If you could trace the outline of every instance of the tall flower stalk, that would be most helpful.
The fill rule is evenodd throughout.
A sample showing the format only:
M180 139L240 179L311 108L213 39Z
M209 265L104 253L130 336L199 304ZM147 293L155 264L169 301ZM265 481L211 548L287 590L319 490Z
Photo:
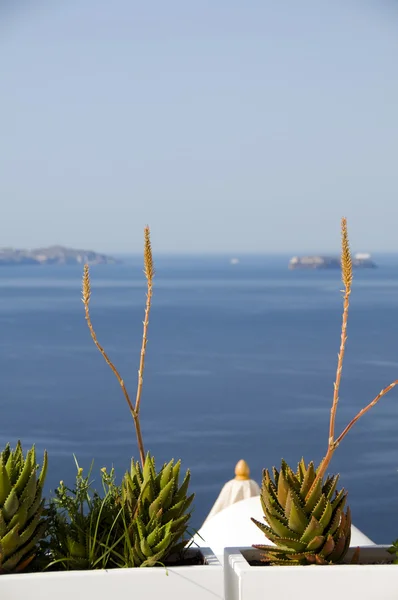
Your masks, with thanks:
M328 445L327 451L325 456L318 467L315 480L308 493L308 498L318 481L322 479L325 474L335 451L341 442L356 422L374 406L391 390L398 384L398 380L396 380L381 390L377 396L364 408L354 417L337 438L335 436L335 423L336 415L339 399L339 394L347 337L347 328L349 305L353 278L351 254L348 236L347 222L346 218L342 218L341 225L342 248L341 255L341 262L342 280L344 287L344 304L342 320L340 350L339 350L337 367L330 419Z
M147 225L144 230L144 272L147 282L147 288L145 314L143 325L143 334L140 357L135 405L131 400L130 396L123 380L119 372L98 340L91 319L89 307L91 295L91 288L89 266L85 263L84 268L82 288L82 299L85 309L85 316L91 336L95 345L114 374L122 390L134 422L141 464L144 466L145 460L145 452L140 422L140 410L144 373L146 348L148 339L147 337L149 321L149 317L153 292L154 267L150 237L150 230Z
M336 449L355 423L397 384L398 379L385 388L364 408L353 418L339 436L335 436L335 424L347 337L347 325L353 274L346 219L343 217L341 224L342 243L341 262L343 289L343 311L340 342L330 418L327 451L318 468L311 462L307 465L302 458L295 472L283 459L279 472L275 467L271 472L264 469L261 496L261 501L266 524L252 519L274 545L255 545L263 552L261 560L276 565L332 564L342 562L349 548L351 536L351 511L346 505L347 492L343 489L337 492L338 475L324 476Z

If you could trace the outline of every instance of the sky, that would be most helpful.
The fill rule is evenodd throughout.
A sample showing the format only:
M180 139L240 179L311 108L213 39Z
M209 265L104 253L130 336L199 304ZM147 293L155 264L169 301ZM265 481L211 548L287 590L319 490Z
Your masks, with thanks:
M150 224L155 253L287 253L339 251L340 216L347 216L352 246L357 251L398 252L398 2L381 0L149 0L0 0L0 130L0 246L31 247L58 244L107 252L140 252L144 225Z

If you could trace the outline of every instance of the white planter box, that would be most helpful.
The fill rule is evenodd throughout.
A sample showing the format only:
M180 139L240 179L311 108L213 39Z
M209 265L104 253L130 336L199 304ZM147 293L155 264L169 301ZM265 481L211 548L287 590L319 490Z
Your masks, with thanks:
M388 564L365 564L353 565L347 564L328 566L251 566L247 560L259 559L260 552L252 548L226 548L224 563L225 600L258 600L274 596L281 600L329 600L358 598L360 600L398 600L398 565ZM393 559L386 551L387 546L369 546L361 548L360 561L369 563ZM355 548L351 548L346 558L349 559Z
M223 599L223 575L222 566L210 549L200 549L206 564L191 566L180 566L166 569L162 567L84 571L56 572L12 575L0 575L0 600L77 600L82 598L100 600L131 598L139 600L159 600L159 598L171 598L175 600L212 600Z

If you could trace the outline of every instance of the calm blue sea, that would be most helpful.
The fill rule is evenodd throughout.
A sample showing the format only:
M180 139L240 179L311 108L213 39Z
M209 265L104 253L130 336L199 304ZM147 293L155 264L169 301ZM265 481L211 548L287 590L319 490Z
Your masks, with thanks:
M242 457L248 461L254 478L260 481L262 468L280 464L281 456L293 465L302 457L319 461L325 452L339 338L342 307L339 272L288 272L287 257L246 257L233 266L225 256L198 258L158 258L142 405L142 423L146 446L162 461L179 456L192 471L192 489L197 493L193 525L199 528L225 481L232 478L235 464ZM114 465L120 478L129 465L130 457L137 454L132 421L116 380L93 345L86 326L80 290L81 269L77 267L1 267L0 272L0 353L1 445L21 439L26 447L35 442L39 451L48 448L50 461L47 489L53 489L61 479L72 484L75 471L73 452L85 468L95 458L95 468ZM379 259L380 269L355 273L345 366L337 424L338 431L387 384L398 377L398 259ZM377 542L389 542L398 535L398 390L394 391L358 423L337 451L330 469L341 474L341 483L348 488L354 523ZM99 339L120 370L134 397L146 287L138 257L122 265L92 267L92 317Z

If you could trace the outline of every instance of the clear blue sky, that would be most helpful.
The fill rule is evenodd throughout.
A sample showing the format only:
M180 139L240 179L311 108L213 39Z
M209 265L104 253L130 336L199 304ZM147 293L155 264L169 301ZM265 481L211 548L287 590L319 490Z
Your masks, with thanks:
M0 173L0 245L27 247L56 243L111 252L141 250L143 226L149 222L156 252L273 252L330 251L338 249L340 216L348 216L353 248L360 250L398 251L398 3L386 0L51 0L0 0L0 104L1 116Z

